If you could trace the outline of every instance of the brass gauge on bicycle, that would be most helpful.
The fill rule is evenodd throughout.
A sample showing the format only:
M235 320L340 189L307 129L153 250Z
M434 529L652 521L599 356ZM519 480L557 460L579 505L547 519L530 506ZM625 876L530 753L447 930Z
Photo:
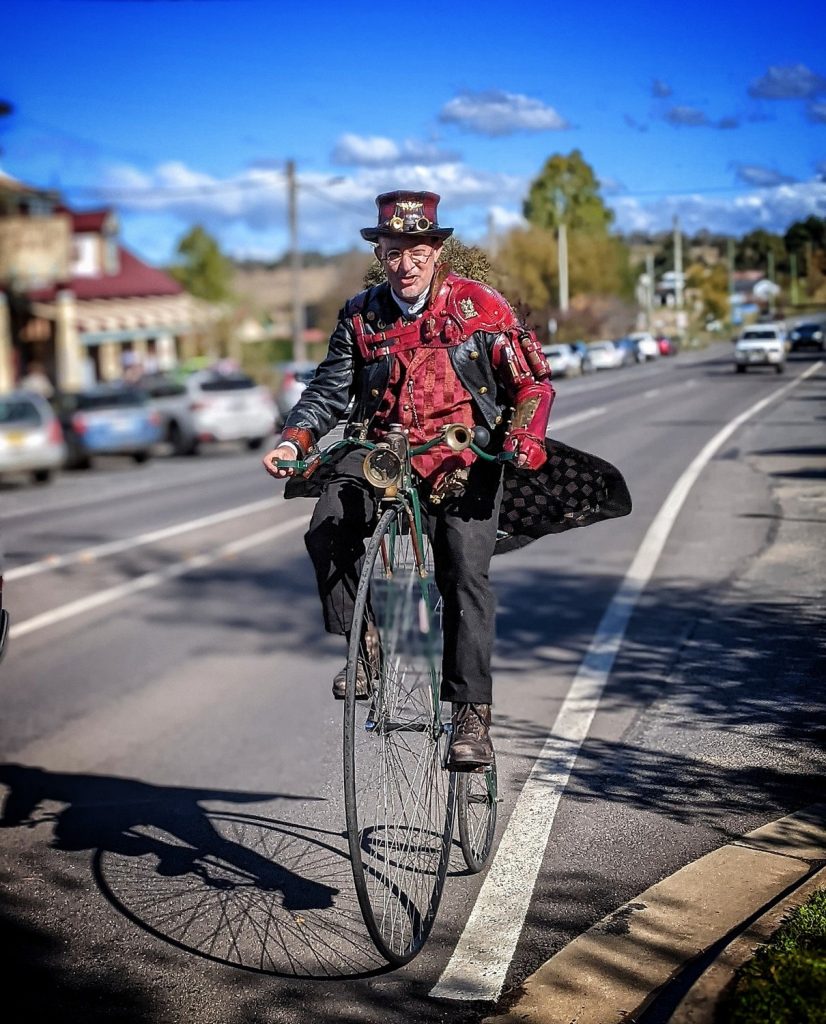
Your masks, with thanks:
M396 486L401 479L403 468L402 459L388 446L381 444L369 452L363 461L363 471L366 478L374 487L385 490Z

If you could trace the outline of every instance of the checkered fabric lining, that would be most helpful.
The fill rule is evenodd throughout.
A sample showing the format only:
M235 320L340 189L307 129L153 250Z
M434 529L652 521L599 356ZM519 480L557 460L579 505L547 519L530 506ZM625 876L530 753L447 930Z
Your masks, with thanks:
M496 546L496 554L521 547L539 537L626 515L631 511L631 499L623 477L615 467L599 457L577 450L551 438L546 438L548 461L537 471L527 473L506 465L503 477L503 496L499 522L500 537Z

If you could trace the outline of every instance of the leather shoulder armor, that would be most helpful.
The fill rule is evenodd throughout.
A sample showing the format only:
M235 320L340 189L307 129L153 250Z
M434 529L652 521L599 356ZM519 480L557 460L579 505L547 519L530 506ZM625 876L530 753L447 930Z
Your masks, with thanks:
M508 330L518 325L516 317L510 305L502 295L486 284L473 280L450 275L444 283L450 290L445 303L446 310L461 326L466 336L478 331L497 333Z
M376 285L361 292L347 300L342 311L343 316L351 318L355 315L362 313L373 298L377 289Z

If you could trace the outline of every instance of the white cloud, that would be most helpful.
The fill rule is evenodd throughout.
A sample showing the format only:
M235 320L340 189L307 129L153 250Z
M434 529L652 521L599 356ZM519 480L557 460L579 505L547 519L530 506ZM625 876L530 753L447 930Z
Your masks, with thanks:
M675 126L697 127L706 126L710 123L706 113L697 108L684 105L677 105L669 109L664 115L666 120L671 124Z
M122 213L127 239L149 258L161 262L170 258L177 240L193 223L201 223L218 238L227 253L281 256L287 245L287 196L285 176L279 169L248 168L226 178L210 176L180 163L165 163L149 173L125 165L109 170L106 184L112 191L100 194L97 200L110 202ZM333 178L318 172L299 172L299 230L302 247L334 252L361 243L359 228L376 223L375 195L396 188L437 191L442 197L438 215L441 223L455 227L459 237L466 241L484 240L491 216L497 233L522 224L521 208L531 177L484 171L456 162L430 168L414 165L385 168L360 168L348 175ZM792 222L810 215L826 217L826 162L816 168L821 180L769 184L732 197L705 194L672 196L653 201L614 191L615 182L603 176L601 182L609 206L615 210L618 230L658 231L668 229L675 213L688 233L705 228L722 232L741 233L760 227L781 232ZM761 170L757 165L740 165L740 171L753 178ZM762 168L769 175L778 173Z
M822 123L826 124L826 102L811 102L807 109L809 120L815 123Z
M166 163L148 174L124 165L111 168L96 199L113 205L126 214L135 236L138 217L165 215L169 223L169 250L186 225L202 223L233 253L270 246L272 254L283 252L287 241L287 186L283 171L259 166L248 168L226 178L216 178L178 163ZM435 191L441 195L440 222L456 227L463 237L484 235L488 207L494 204L519 206L528 186L527 177L477 170L457 162L430 167L413 164L387 168L369 167L336 178L316 172L299 173L299 228L302 245L334 252L361 242L357 230L376 221L375 195L396 188Z
M793 182L797 180L772 168L753 164L737 164L735 168L738 180L748 185L759 187L769 187Z
M826 93L826 78L812 71L802 63L790 66L770 66L765 75L750 84L748 91L752 97L770 99L801 99L811 98Z
M453 123L469 131L493 137L507 135L522 131L533 132L564 129L571 126L557 111L540 100L523 95L496 90L481 92L463 92L445 104L438 117L444 123Z
M720 197L700 195L671 196L652 202L643 203L633 196L620 196L613 199L610 204L616 212L617 227L622 231L660 231L670 228L673 216L678 215L683 230L692 234L704 228L723 233L741 234L759 227L772 231L782 232L793 222L811 215L826 216L826 181L812 181L780 185L725 199Z
M337 141L331 156L332 161L337 164L347 166L382 167L416 164L426 166L432 166L448 163L454 163L460 159L459 154L454 151L445 150L433 143L410 139L397 143L389 138L378 136L365 137L350 133L344 133Z

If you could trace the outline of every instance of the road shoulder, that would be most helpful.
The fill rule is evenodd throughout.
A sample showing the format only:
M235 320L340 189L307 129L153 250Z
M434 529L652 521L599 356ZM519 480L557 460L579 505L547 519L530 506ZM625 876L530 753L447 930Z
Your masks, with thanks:
M521 995L506 1014L487 1018L484 1024L552 1024L574 1021L578 1024L619 1024L633 1019L650 1005L656 996L688 966L715 946L738 934L745 924L796 892L826 859L826 804L817 804L755 830L684 867L608 915L551 958L524 983ZM704 1019L693 1015L685 1018L686 1024Z

